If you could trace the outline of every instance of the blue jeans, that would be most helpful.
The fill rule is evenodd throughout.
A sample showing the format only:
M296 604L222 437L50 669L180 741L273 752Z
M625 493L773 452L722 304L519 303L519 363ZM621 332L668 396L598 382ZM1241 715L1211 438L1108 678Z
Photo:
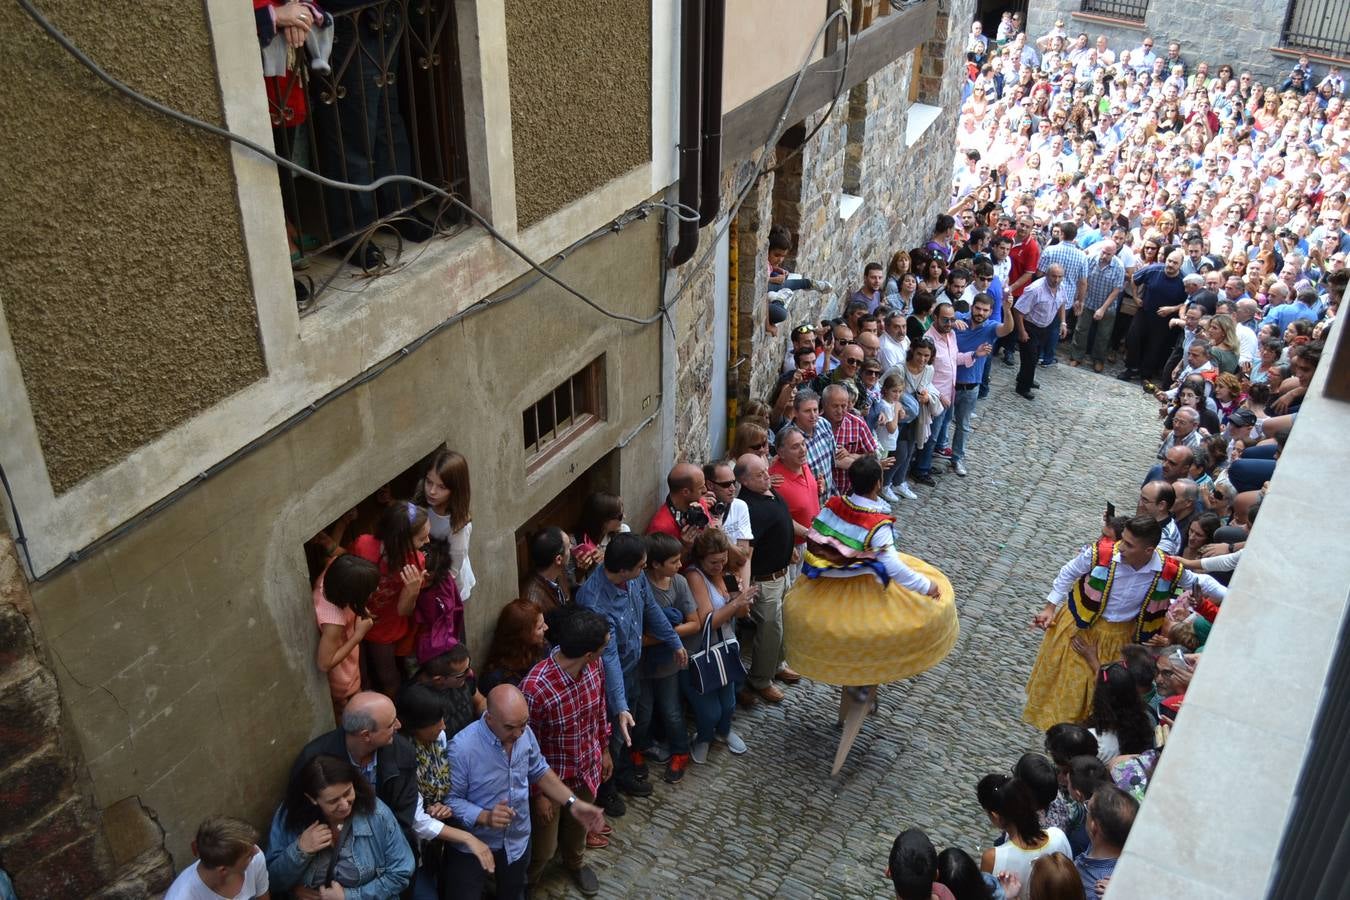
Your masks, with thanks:
M947 437L946 432L953 417L955 403L945 408L940 417L933 421L929 438L922 449L915 465L915 472L921 475L926 475L931 471L933 455L939 449L946 446Z
M894 487L904 483L909 473L909 467L916 450L915 441L902 439L897 441L897 448L889 454L895 461L894 465L884 473L884 485L890 487Z
M694 713L696 725L695 743L710 743L715 735L724 737L730 733L732 716L736 705L736 687L734 682L705 694L698 693L694 688L689 672L685 669L679 672L680 685Z
M659 678L640 678L639 692L634 713L635 721L632 748L635 752L648 750L652 744L651 727L654 712L659 717L664 729L670 752L674 754L687 754L689 749L677 674Z
M963 459L967 432L969 428L970 418L975 408L979 388L963 389L956 390L953 406L955 427L952 438L952 460L953 464Z

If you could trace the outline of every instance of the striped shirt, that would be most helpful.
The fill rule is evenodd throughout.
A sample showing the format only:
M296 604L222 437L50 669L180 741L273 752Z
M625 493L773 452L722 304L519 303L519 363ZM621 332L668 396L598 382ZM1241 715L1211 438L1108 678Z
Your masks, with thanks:
M1113 256L1107 265L1102 265L1099 259L1089 264L1087 274L1088 285L1084 304L1085 310L1095 311L1101 308L1112 291L1118 291L1123 289L1125 274L1124 265ZM1120 299L1118 295L1112 305L1113 309L1117 307Z
M826 497L834 494L832 474L835 452L835 445L832 426L828 420L818 417L814 433L806 437L806 448L807 464Z
M1042 251L1037 272L1043 276L1053 264L1063 266L1064 274L1063 284L1072 288L1064 305L1070 305L1076 295L1079 281L1087 276L1089 263L1086 255L1071 242L1062 242L1046 248Z

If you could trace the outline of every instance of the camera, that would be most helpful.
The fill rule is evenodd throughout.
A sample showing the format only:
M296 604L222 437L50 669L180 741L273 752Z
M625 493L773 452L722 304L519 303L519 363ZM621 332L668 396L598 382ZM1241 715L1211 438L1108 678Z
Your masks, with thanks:
M681 517L681 526L691 526L697 528L705 528L709 526L710 520L708 515L701 506L694 504L684 511Z

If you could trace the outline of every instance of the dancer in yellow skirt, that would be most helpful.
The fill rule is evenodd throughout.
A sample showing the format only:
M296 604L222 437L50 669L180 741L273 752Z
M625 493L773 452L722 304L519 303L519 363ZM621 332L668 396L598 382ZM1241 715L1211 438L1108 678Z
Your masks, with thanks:
M1049 593L1044 608L1033 618L1033 625L1046 632L1027 685L1023 720L1043 731L1063 722L1082 722L1090 715L1094 688L1094 672L1071 644L1079 635L1096 647L1096 656L1104 664L1119 659L1124 644L1145 642L1160 630L1172 599L1183 591L1193 588L1219 603L1226 596L1226 587L1206 575L1198 576L1182 567L1179 559L1157 550L1162 528L1152 516L1138 516L1127 521L1118 542L1106 537L1087 547L1061 569Z
M833 769L837 773L859 728L864 711L874 702L876 685L909 677L929 669L947 656L960 633L951 583L940 571L922 561L896 552L891 509L879 496L883 468L874 456L861 456L848 469L854 492L849 498L832 497L813 522L807 540L803 572L785 596L783 606L785 653L797 671L814 680L845 687L843 710L846 728Z

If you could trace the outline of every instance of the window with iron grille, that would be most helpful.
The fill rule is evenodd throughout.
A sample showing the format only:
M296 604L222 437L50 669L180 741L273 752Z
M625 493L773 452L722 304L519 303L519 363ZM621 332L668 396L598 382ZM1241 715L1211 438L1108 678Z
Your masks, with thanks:
M1281 45L1289 49L1350 59L1350 4L1342 0L1290 0L1281 34Z
M1126 20L1143 21L1148 9L1148 0L1082 0L1080 10L1086 13L1092 13Z
M527 468L532 470L576 437L605 419L604 395L605 355L601 355L522 412L523 437L527 458Z

